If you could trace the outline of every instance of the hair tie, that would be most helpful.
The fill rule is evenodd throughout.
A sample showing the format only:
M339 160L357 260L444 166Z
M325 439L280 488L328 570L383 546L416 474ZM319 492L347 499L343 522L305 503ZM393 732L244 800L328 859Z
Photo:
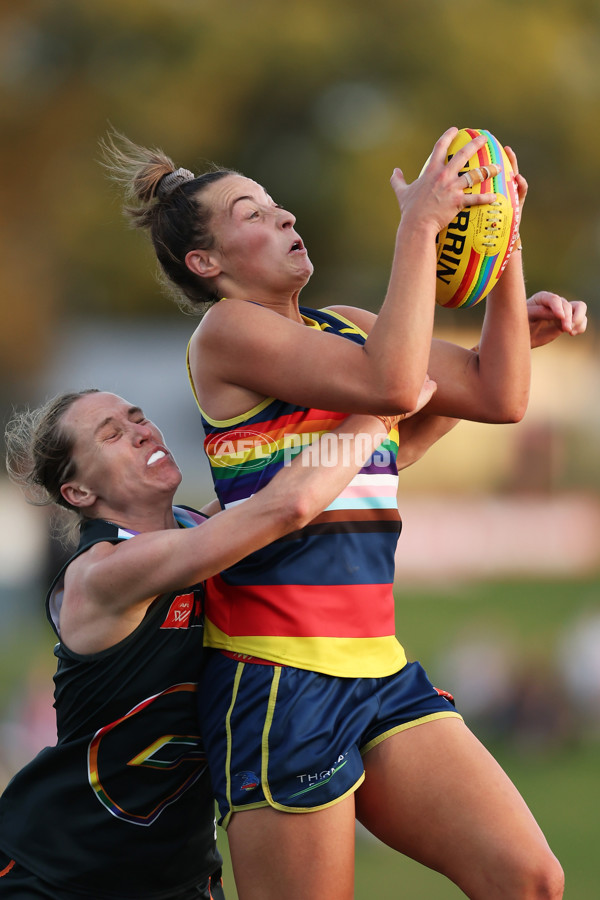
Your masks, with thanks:
M163 176L158 183L157 192L158 195L167 196L176 188L188 181L192 180L196 177L192 172L184 168L178 168L178 169Z

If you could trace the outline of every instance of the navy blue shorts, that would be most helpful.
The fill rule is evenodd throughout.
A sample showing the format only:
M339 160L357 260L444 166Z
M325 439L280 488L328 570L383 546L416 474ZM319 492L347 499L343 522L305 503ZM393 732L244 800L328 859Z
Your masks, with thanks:
M334 677L292 667L237 661L218 651L207 651L204 688L200 695L201 729L220 815L219 824L226 828L233 812L268 806L288 812L309 812L332 805L357 789L364 779L363 756L378 743L403 730L444 716L461 718L450 695L433 687L420 663L409 663L398 672L383 678L350 678Z

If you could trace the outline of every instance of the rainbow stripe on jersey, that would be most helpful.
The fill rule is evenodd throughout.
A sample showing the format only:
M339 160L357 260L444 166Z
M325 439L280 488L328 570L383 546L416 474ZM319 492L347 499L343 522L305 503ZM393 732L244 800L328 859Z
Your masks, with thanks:
M401 525L396 498L398 433L395 428L351 483L319 516L300 530L274 542L211 579L206 584L205 642L208 646L337 676L360 677L381 677L399 670L407 660L395 636L393 584L395 551ZM223 509L244 501L266 485L288 458L342 423L346 414L307 408L269 397L246 413L227 420L213 420L200 408L206 437L204 447L210 463L215 489ZM300 308L306 325L363 344L367 335L338 313Z

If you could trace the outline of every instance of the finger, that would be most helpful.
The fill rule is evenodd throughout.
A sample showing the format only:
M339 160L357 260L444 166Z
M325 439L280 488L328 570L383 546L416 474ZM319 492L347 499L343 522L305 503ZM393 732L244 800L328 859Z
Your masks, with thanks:
M390 181L393 186L397 184L406 185L406 183L403 172L400 168L396 167L393 171Z
M528 184L525 178L522 175L518 174L515 177L515 182L517 186L517 190L520 204L522 206L528 191Z
M587 315L585 315L576 321L573 325L571 332L572 335L582 334L586 331L588 322Z
M454 154L447 164L449 171L455 170L457 176L472 157L476 156L477 152L487 143L487 137L482 134L472 139Z
M516 155L513 150L509 145L504 148L507 155L512 168L515 175L519 175L519 169Z
M579 334L584 333L587 327L587 305L581 301L573 301L571 305L572 307L572 325L571 334Z
M443 165L445 161L449 147L459 130L454 125L444 132L434 145L429 161L428 166L439 165Z
M489 179L498 175L502 168L496 164L490 164L467 170L459 177L465 181L465 189L472 189L474 185L480 184Z
M563 331L570 333L572 332L573 322L572 306L568 301L561 297L563 313L562 318L562 327Z
M560 319L564 319L565 311L563 303L563 298L553 292L545 291L538 291L527 300L528 311L530 318L534 317L547 319L551 318Z

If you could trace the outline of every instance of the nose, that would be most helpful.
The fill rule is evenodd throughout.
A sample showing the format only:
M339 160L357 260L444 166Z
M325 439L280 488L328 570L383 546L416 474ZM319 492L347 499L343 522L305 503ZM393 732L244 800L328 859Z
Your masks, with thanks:
M139 446L152 437L152 430L150 425L143 423L133 423L133 438L135 446Z
M290 212L284 209L280 208L278 211L278 221L279 225L283 228L290 228L294 226L296 221L296 217Z

